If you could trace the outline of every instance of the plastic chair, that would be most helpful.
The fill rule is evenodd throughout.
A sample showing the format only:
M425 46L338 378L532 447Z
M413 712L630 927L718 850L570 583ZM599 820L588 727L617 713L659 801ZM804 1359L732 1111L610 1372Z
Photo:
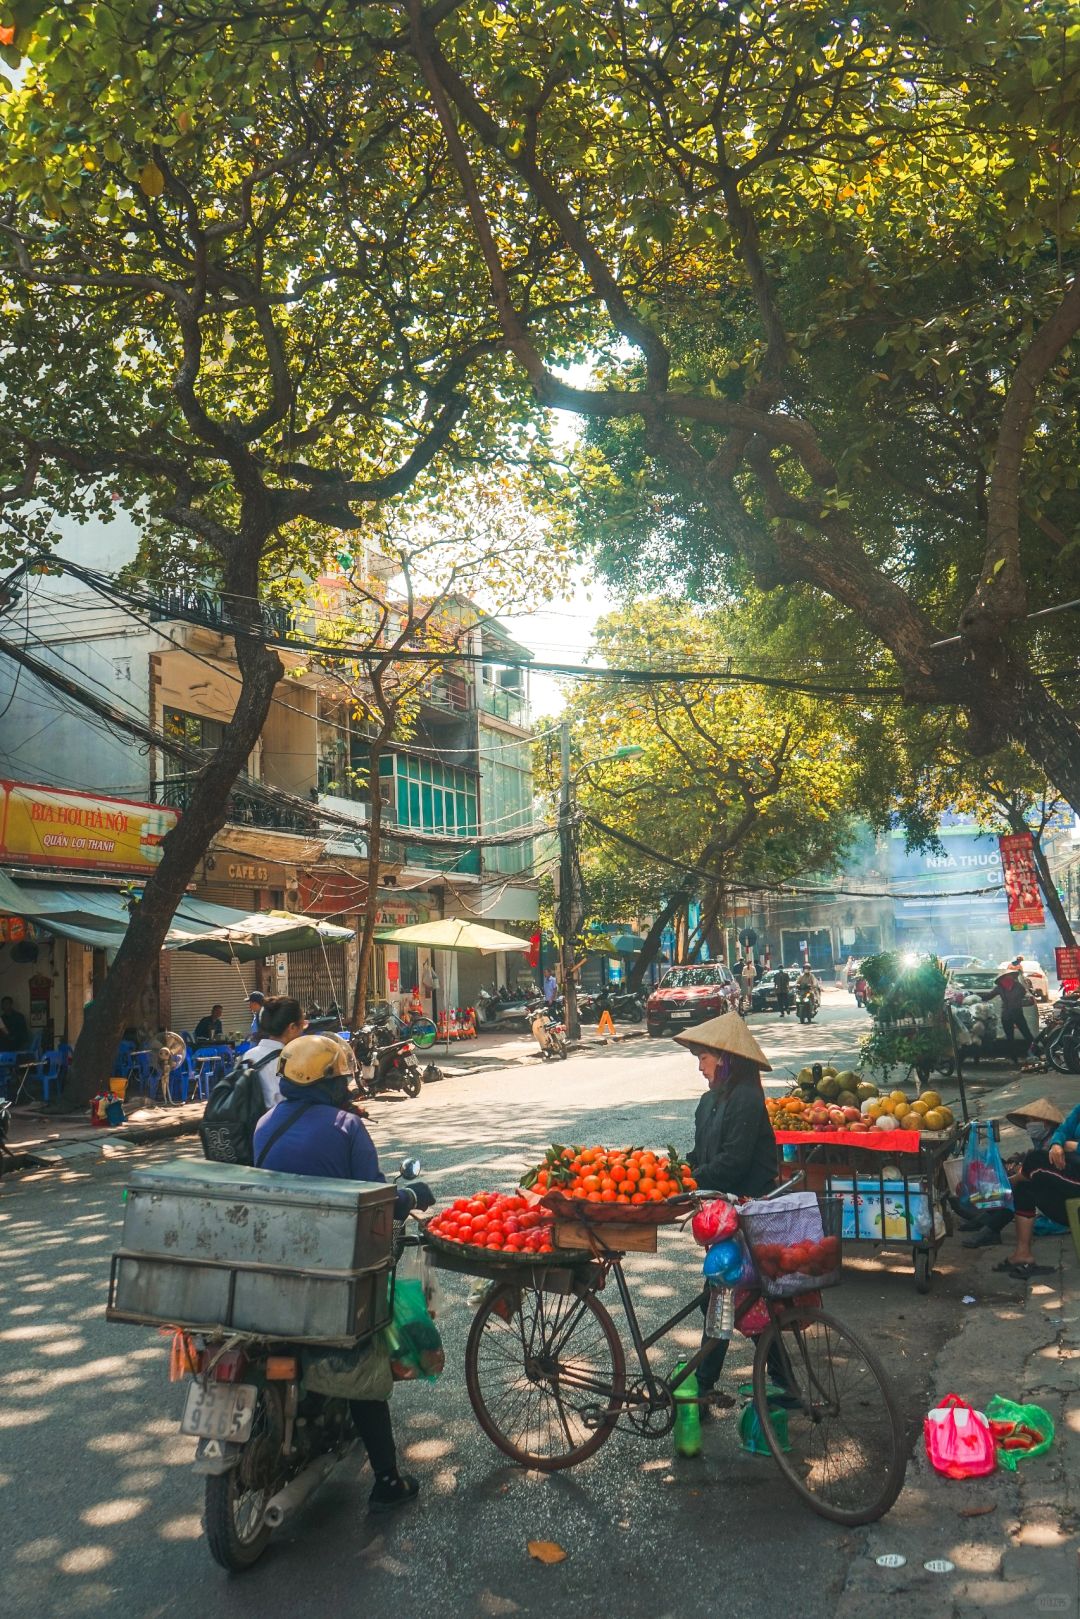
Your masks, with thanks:
M186 1103L190 1099L192 1088L196 1081L196 1071L190 1046L188 1045L183 1059L171 1072L169 1078L170 1095L179 1102Z
M119 1044L115 1061L114 1070L116 1077L129 1077L132 1071L132 1060L135 1050L134 1042L122 1040Z
M50 1102L54 1088L58 1095L62 1090L68 1064L67 1052L71 1049L63 1046L43 1055L28 1077L34 1078L41 1084L43 1101Z
M1080 1260L1080 1198L1074 1198L1066 1201L1065 1207L1067 1224L1069 1228L1077 1258Z
M152 1060L152 1053L148 1050L132 1050L129 1060L128 1078L133 1080L146 1097L157 1095L160 1085L160 1074Z
M14 1052L2 1052L0 1056L0 1095L9 1095L15 1083L17 1075L19 1060L18 1054Z
M231 1049L227 1047L210 1046L196 1049L193 1054L196 1071L196 1089L200 1098L207 1100L213 1085L225 1071L232 1054Z

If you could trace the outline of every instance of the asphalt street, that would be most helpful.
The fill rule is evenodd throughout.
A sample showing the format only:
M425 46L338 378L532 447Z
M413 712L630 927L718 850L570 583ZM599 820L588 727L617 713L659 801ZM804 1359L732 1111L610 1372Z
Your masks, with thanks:
M122 1225L123 1166L5 1183L0 1198L0 1615L63 1618L114 1609L136 1619L199 1614L201 1619L293 1619L296 1614L415 1614L427 1619L559 1612L589 1619L712 1619L722 1612L755 1619L797 1606L802 1619L830 1615L850 1562L865 1547L860 1533L838 1529L806 1511L770 1463L741 1454L731 1414L707 1428L703 1456L675 1458L671 1441L619 1433L576 1471L554 1476L525 1475L502 1458L479 1430L467 1400L461 1359L470 1318L468 1278L446 1276L442 1316L448 1367L438 1384L397 1388L391 1405L403 1464L422 1479L420 1501L391 1520L366 1517L370 1475L350 1458L248 1574L229 1578L208 1558L200 1523L202 1481L191 1472L192 1442L177 1433L183 1388L168 1382L165 1340L146 1330L105 1323L108 1261ZM386 1168L415 1149L439 1197L512 1184L551 1140L688 1144L700 1082L693 1057L661 1038L629 1042L596 1056L446 1080L413 1101L385 1098L372 1105L372 1129ZM850 1260L828 1307L872 1341L893 1377L912 1425L924 1413L931 1358L956 1325L964 1286L951 1245L928 1298L914 1293L908 1256ZM776 1068L775 1084L811 1057L851 1059L867 1021L846 996L835 995L810 1029L759 1017L752 1021ZM659 1254L627 1261L644 1319L658 1322L697 1289L701 1255L686 1233L664 1232ZM529 1558L526 1542L540 1538L565 1548L566 1561L547 1567ZM697 1340L691 1324L653 1352L663 1368ZM728 1387L750 1374L747 1346L738 1340ZM152 1149L158 1159L198 1150L183 1141Z

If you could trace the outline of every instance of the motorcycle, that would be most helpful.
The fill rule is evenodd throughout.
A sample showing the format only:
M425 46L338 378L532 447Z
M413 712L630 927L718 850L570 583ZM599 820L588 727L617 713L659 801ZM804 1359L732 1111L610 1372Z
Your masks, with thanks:
M376 1011L353 1037L351 1045L358 1063L357 1084L361 1096L370 1098L384 1091L401 1090L412 1099L418 1096L424 1079L430 1070L432 1078L442 1078L442 1073L432 1065L422 1074L412 1054L415 1048L412 1039L395 1039L395 1032L390 1025L389 1007ZM371 1071L369 1075L364 1072L368 1067Z
M325 1011L318 1003L312 1002L306 1010L307 1033L338 1033L344 1026L344 1015L335 1001Z
M249 1568L261 1557L273 1532L289 1521L357 1442L348 1401L305 1391L302 1380L300 1346L289 1343L233 1335L224 1340L196 1334L180 1341L190 1382L180 1431L199 1439L193 1465L205 1479L204 1523L210 1555L224 1568L235 1573ZM393 1250L395 1264L406 1246L421 1240L406 1236L404 1226L395 1222ZM415 1180L422 1170L418 1159L405 1159L397 1180Z
M604 1011L608 1011L614 1021L623 1020L639 1024L644 1018L644 1004L641 996L638 992L612 991L608 986L593 1000L590 1010L598 1022Z
M796 995L796 1009L798 1021L803 1024L809 1024L816 1018L818 1010L818 999L812 989L799 989Z
M530 1005L531 1031L545 1061L551 1058L566 1060L568 1053L566 1042L564 1024L558 1020L545 1001L539 1000Z
M477 1009L481 1025L488 1032L502 1028L520 1028L529 1024L529 997L504 987L496 990L482 989L477 998Z

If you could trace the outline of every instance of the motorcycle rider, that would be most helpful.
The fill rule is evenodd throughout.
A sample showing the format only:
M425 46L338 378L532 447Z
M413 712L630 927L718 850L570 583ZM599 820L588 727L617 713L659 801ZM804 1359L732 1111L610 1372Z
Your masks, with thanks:
M796 996L809 992L813 998L815 1009L820 1006L821 996L820 985L810 966L806 964L796 980Z
M284 1173L384 1183L373 1142L359 1115L349 1107L348 1085L353 1069L352 1052L344 1042L330 1035L300 1035L284 1047L279 1058L281 1099L257 1124L254 1141L256 1166ZM385 1513L417 1497L420 1481L399 1471L389 1408L386 1400L351 1400L350 1407L355 1429L365 1445L376 1481L369 1497L369 1511ZM414 1209L426 1210L434 1205L434 1195L424 1182L396 1187L395 1219L402 1220Z

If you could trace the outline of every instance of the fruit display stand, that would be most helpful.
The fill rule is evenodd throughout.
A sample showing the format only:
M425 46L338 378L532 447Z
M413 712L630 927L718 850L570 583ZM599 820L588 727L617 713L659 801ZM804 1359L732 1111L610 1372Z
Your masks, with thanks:
M944 1163L955 1148L959 1131L954 1124L944 1131L934 1132L898 1129L857 1133L836 1129L828 1132L776 1129L776 1140L783 1150L779 1173L782 1181L804 1173L806 1188L839 1198L843 1207L842 1242L878 1249L911 1246L916 1291L929 1292L935 1257L945 1236L951 1234Z

